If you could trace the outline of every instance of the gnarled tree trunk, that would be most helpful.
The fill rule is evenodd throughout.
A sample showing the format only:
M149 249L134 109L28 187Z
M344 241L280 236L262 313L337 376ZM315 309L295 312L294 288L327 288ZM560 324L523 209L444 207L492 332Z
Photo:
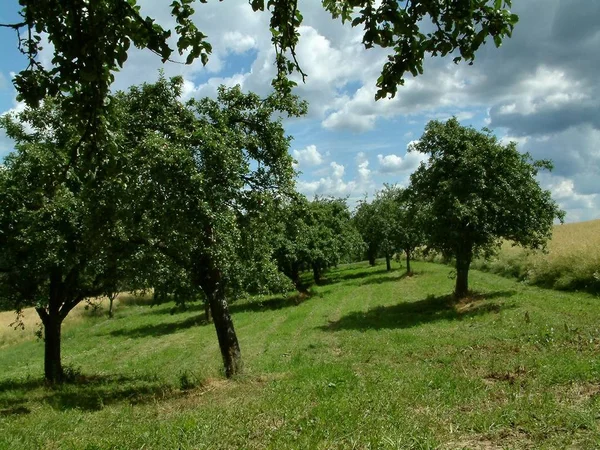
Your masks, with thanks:
M49 316L44 324L44 342L45 347L44 360L44 369L45 379L48 383L55 384L63 383L64 374L61 361L61 332L62 318Z
M410 275L412 274L411 269L410 262L411 264L411 250L407 249L405 250L406 254L406 268L407 268L406 272L409 276Z
M225 375L229 378L242 372L243 368L241 352L228 306L224 293L224 289L219 287L209 295L210 310L212 310L214 323L223 360L225 371Z
M457 252L456 258L456 265L457 275L455 289L455 297L458 299L466 297L468 294L468 274L471 262L472 256L470 249Z
M313 273L313 277L316 284L320 283L321 279L321 270L319 264L313 263L315 264L312 264Z
M209 301L207 300L206 299L204 303L205 315L205 321L208 323L212 323L213 321L212 314Z
M387 251L385 255L386 261L386 269L387 271L391 271L391 257Z

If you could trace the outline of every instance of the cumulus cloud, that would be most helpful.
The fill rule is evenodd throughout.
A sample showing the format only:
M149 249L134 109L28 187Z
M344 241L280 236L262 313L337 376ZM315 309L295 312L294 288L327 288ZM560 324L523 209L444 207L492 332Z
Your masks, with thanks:
M316 145L308 145L307 147L301 150L293 150L292 154L294 158L300 166L316 166L321 165L324 161L323 155L318 151Z

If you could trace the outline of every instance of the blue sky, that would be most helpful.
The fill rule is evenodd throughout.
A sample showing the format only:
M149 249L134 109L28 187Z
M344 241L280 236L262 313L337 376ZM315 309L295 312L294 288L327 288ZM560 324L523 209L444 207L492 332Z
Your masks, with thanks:
M600 59L596 57L600 42L600 2L585 0L513 0L514 11L522 17L512 37L499 50L489 44L479 51L474 66L452 64L451 58L426 60L424 75L407 81L394 100L374 101L375 82L386 56L382 49L364 50L360 31L331 20L316 0L306 0L300 4L304 19L298 51L299 62L308 76L305 84L300 84L296 92L311 104L308 117L286 121L286 130L294 138L290 150L298 162L298 189L310 196L317 194L349 197L351 204L366 194L371 195L385 183L407 184L409 176L422 159L421 155L406 152L410 142L419 138L427 121L456 115L463 124L478 128L489 126L501 139L517 141L520 150L529 152L536 158L549 158L555 161L555 171L540 175L540 181L567 212L567 222L600 218L600 77ZM214 52L207 67L195 62L191 67L174 64L162 65L157 57L149 52L132 50L125 68L116 76L115 89L126 89L129 85L156 80L160 67L168 75L182 75L185 80L184 97L214 96L218 85L240 85L245 90L267 95L274 72L272 48L268 28L268 13L253 13L245 0L197 4L196 22L212 43ZM0 29L0 112L18 108L10 74L23 68L24 62L16 49L16 36L12 30ZM163 26L173 26L166 1L141 0L142 12L157 18ZM6 0L0 4L0 22L16 20L17 0ZM0 157L10 151L12 144L0 135ZM49 47L41 56L48 61L52 58Z

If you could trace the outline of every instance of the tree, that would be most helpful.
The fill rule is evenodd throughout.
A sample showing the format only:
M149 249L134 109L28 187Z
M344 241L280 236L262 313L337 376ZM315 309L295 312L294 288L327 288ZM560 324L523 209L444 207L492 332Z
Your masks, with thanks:
M131 44L154 52L164 61L169 60L175 50L170 42L171 32L164 29L150 17L142 17L136 0L20 0L22 21L1 26L16 30L19 48L28 60L28 67L17 74L14 81L20 98L33 107L48 95L63 95L68 103L68 116L81 131L81 141L96 143L110 136L105 122L106 100L115 72L124 65ZM366 48L377 47L393 49L377 82L377 99L395 95L398 85L402 85L407 72L415 77L422 72L425 55L440 56L456 53L454 61L473 61L475 53L487 38L492 38L496 46L500 46L503 39L511 34L518 17L510 12L511 0L460 0L449 2L434 0L383 0L378 7L368 0L323 0L323 6L334 17L364 28L363 43ZM296 71L305 76L296 57L295 50L299 35L298 31L303 19L296 0L251 0L250 4L255 11L268 9L271 14L270 28L276 55L277 76L272 83L280 93L287 94L294 84L288 76ZM175 31L178 37L176 47L180 54L187 52L185 62L189 64L199 57L205 64L212 49L205 36L192 21L194 0L174 0L171 4L171 13L176 22ZM38 57L43 35L53 47L52 67L44 67ZM75 143L70 158L77 157L80 144Z
M428 245L444 255L455 257L457 274L455 292L457 299L466 296L468 292L468 272L473 256L491 256L498 248L502 239L530 248L543 248L551 236L554 219L563 220L564 214L552 199L550 192L542 189L535 178L539 170L553 168L549 160L533 161L529 154L520 154L514 142L504 145L485 127L481 132L460 125L455 117L445 122L429 121L419 142L413 146L415 150L429 155L429 161L422 164L411 176L411 186L419 203L425 210L427 219L423 225Z
M380 228L377 223L378 219L373 202L369 203L366 198L359 202L353 216L353 221L356 228L359 232L365 244L366 248L367 258L371 266L374 266L379 252L380 232Z
M16 117L8 115L1 118L1 125L16 143L16 150L7 157L0 174L0 296L19 311L24 307L34 306L43 324L45 346L44 367L45 379L50 383L61 383L64 375L61 360L61 324L73 308L83 300L112 292L112 285L121 281L118 272L112 273L110 268L126 259L132 249L120 241L121 227L114 213L114 201L124 195L123 187L113 175L113 150L103 146L94 156L95 171L91 174L85 166L69 164L69 148L78 138L78 134L70 124L64 122L64 103L48 99L36 109L26 109Z
M289 140L277 115L283 113L299 115L304 113L306 106L293 97L272 95L263 100L254 94L243 94L239 86L231 89L220 87L217 100L208 99L196 100L183 104L179 101L183 80L179 78L168 80L162 78L156 83L133 88L116 96L110 104L118 111L115 128L124 130L120 146L132 149L132 172L125 173L123 182L127 183L130 195L124 219L129 221L127 228L136 232L129 237L130 241L143 246L151 253L158 252L184 271L182 281L204 295L210 307L227 376L232 376L242 371L241 352L229 310L227 299L244 288L250 288L252 277L255 285L270 282L277 268L267 262L272 250L254 239L260 231L256 223L262 219L262 193L289 192L293 187L292 160L288 152ZM243 240L249 241L253 245L242 245Z
M391 192L397 205L396 214L396 222L395 239L397 247L405 253L406 257L406 272L408 276L412 275L411 262L415 250L424 243L423 223L425 220L424 210L418 202L412 189L404 189L397 187L390 187Z
M278 263L279 269L292 280L298 290L303 290L299 274L302 269L312 269L315 283L319 283L324 270L345 261L351 260L362 251L360 236L351 221L348 207L344 199L316 197L313 201L309 201L299 193L294 199L281 207L279 214L279 227L274 233L276 243L275 247L274 256Z

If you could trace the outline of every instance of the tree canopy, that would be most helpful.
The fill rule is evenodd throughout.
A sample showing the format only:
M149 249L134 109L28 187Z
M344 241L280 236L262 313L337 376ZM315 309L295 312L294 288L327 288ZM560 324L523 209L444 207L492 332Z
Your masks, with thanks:
M16 75L14 81L20 98L33 107L47 96L64 96L69 104L67 118L74 121L82 131L82 140L97 142L107 130L105 121L106 101L115 72L125 64L130 46L151 50L164 61L170 60L175 50L185 57L185 63L189 64L199 57L206 64L212 48L205 35L197 27L193 20L195 0L173 0L170 13L175 20L176 45L171 42L172 31L164 28L151 17L143 17L136 0L19 0L21 22L0 25L14 29L17 34L19 50L27 57L28 66ZM403 85L406 72L414 76L423 72L423 63L427 55L436 56L455 55L454 61L473 61L475 53L487 38L492 38L496 46L500 46L503 39L511 34L518 17L510 12L511 0L461 0L449 2L434 0L384 0L377 6L366 0L323 0L322 5L333 17L363 28L363 43L366 48L379 47L392 49L377 81L377 99L395 95L398 85ZM288 94L295 83L288 78L295 71L305 76L295 51L303 18L297 0L251 0L250 4L255 11L270 10L270 28L276 53L275 62L278 71L272 85L281 93ZM52 66L46 67L40 61L39 54L42 49L42 36L46 37L53 50Z
M427 154L430 158L411 175L411 188L426 216L423 225L428 245L446 256L455 257L457 266L457 279L455 293L458 297L466 296L468 289L468 270L473 257L481 255L487 256L496 251L503 239L530 248L543 248L551 236L554 219L563 219L564 214L552 199L550 192L541 188L535 177L539 170L553 168L549 160L534 161L529 154L520 154L514 142L503 145L487 128L481 131L461 126L455 117L446 122L432 121L428 123L419 142L414 145L414 150Z

